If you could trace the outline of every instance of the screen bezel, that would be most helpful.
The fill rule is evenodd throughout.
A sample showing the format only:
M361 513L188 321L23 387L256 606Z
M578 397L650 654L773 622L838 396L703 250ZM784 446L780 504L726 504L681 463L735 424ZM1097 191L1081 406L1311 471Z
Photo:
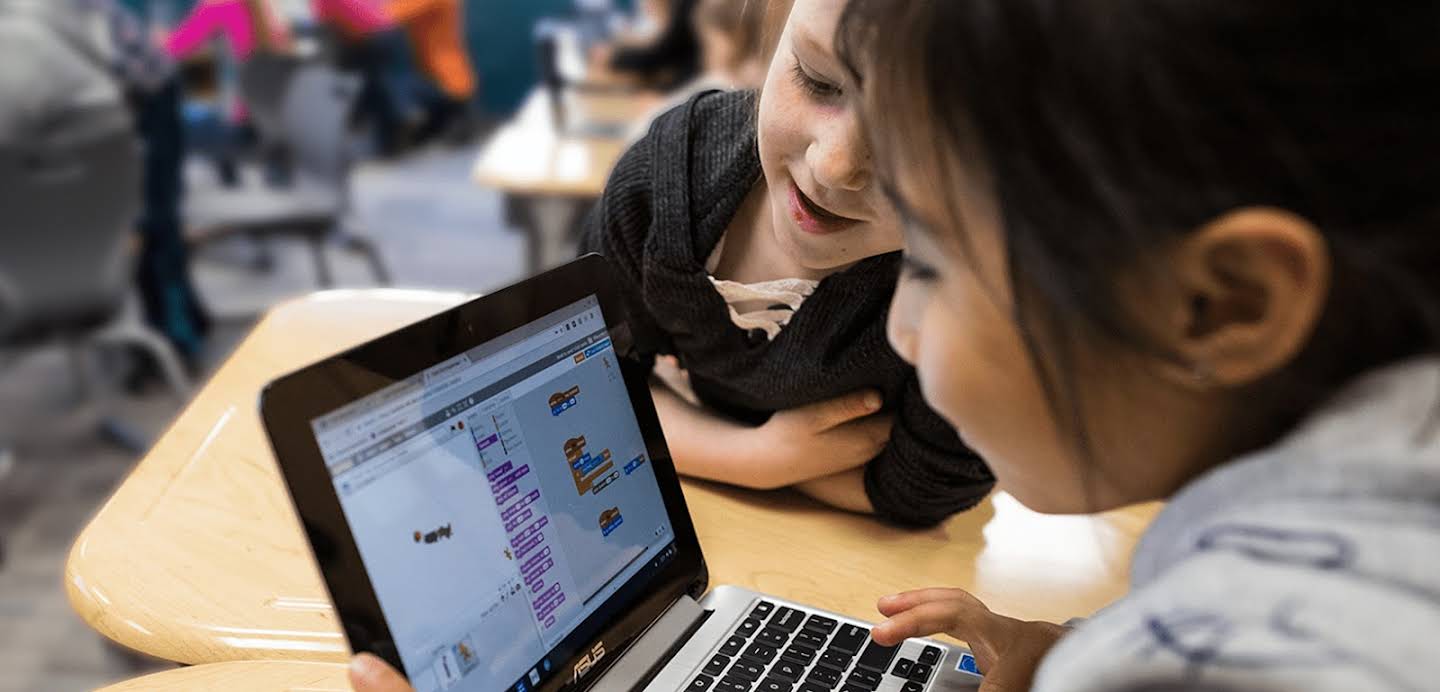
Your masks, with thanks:
M295 510L352 651L374 653L406 673L311 427L313 420L592 295L596 295L617 354L626 355L630 346L628 318L609 281L606 260L592 254L530 279L440 313L275 380L261 391L260 402L262 420ZM649 368L630 358L618 359L672 528L676 554L637 595L633 587L618 592L611 600L630 596L636 600L617 615L608 601L553 649L557 673L533 689L543 692L578 692L593 683L648 626L682 595L700 596L707 588L708 574L684 496L651 397ZM607 655L595 662L591 642L602 642ZM583 664L580 675L569 674Z

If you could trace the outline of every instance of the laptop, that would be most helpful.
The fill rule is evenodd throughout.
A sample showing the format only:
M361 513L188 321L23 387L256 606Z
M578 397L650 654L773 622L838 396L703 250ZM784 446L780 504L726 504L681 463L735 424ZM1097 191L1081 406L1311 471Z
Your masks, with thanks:
M709 587L705 562L649 393L649 368L628 357L632 333L600 257L593 255L467 303L275 380L261 394L262 419L296 510L350 646L382 657L403 672L419 691L558 692L629 690L712 692L949 692L979 685L974 657L961 647L918 638L885 648L870 640L865 622L733 586Z

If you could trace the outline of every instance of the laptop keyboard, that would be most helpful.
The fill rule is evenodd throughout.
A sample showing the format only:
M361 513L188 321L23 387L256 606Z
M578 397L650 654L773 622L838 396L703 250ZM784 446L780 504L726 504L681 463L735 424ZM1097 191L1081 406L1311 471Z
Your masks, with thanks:
M873 692L888 680L899 684L901 692L923 692L943 654L941 648L926 645L914 659L897 657L898 647L883 647L870 639L868 627L841 622L825 616L760 600L687 685L690 692Z

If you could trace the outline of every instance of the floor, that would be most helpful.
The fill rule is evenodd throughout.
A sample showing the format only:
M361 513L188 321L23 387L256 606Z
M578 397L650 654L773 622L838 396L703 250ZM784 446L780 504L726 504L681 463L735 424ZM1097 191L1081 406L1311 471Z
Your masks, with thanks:
M0 568L0 692L86 690L171 666L113 646L86 626L68 606L61 581L64 562L73 538L137 459L94 434L102 412L75 396L68 358L58 349L45 349L0 363L0 438L15 450L13 465L0 459L0 540L5 552ZM522 235L503 225L499 195L475 188L467 179L474 150L426 152L399 162L365 166L356 177L356 227L377 242L398 286L486 291L520 279L525 248ZM274 271L261 275L247 266L248 244L215 247L196 262L197 283L221 321L206 361L214 368L243 336L257 314L275 301L314 289L313 269L305 246L276 242ZM153 386L136 395L119 395L107 410L148 440L156 437L184 404L162 387ZM337 282L350 287L370 284L366 265L334 248Z

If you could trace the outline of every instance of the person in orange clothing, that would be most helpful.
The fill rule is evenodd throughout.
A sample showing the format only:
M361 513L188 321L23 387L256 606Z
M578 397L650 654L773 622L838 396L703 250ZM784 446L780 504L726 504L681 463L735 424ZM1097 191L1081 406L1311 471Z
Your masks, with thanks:
M459 138L468 134L469 105L477 89L477 80L464 43L463 0L389 0L383 8L394 23L404 27L415 52L417 62L438 88L442 96L430 108L425 120L414 136L417 141L423 142L443 133Z

